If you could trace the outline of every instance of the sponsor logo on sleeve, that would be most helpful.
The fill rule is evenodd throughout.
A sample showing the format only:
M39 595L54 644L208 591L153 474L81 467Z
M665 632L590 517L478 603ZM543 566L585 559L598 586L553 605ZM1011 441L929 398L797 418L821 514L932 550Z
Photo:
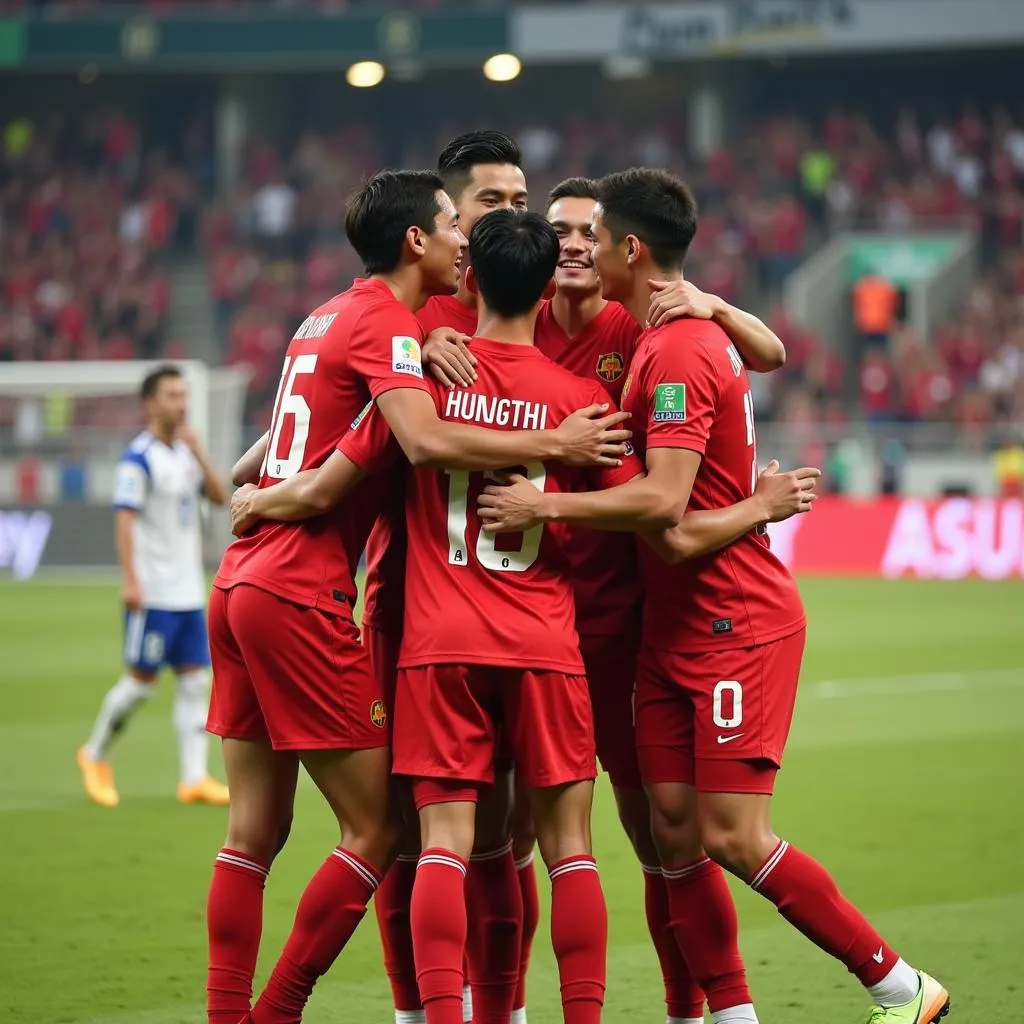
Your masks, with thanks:
M620 352L610 352L599 355L595 371L599 378L609 383L617 381L623 374L625 367L624 360Z
M633 380L633 376L630 372L627 376L622 390L621 399L623 403L630 392Z
M393 336L392 341L392 368L394 373L403 373L422 379L421 351L418 342L410 336Z
M686 383L665 383L655 386L655 406L653 416L654 422L684 422L686 418Z

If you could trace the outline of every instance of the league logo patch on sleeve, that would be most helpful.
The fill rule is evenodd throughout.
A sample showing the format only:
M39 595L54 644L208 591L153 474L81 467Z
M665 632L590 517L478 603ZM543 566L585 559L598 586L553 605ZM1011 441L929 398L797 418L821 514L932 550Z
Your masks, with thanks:
M355 430L362 422L374 404L372 400L366 404L351 423L350 429Z
M413 338L409 336L393 336L392 341L392 368L395 373L403 373L422 379L423 375L421 361L421 352L419 343Z
M653 416L654 422L686 422L686 383L665 383L655 386L655 405Z

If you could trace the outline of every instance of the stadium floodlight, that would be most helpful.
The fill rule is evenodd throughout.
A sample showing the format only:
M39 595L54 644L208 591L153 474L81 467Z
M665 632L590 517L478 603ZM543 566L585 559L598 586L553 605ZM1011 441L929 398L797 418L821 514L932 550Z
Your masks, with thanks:
M483 65L483 73L488 80L496 82L505 82L513 80L520 74L522 67L520 59L512 53L500 53L489 58Z
M385 67L377 61L361 61L351 65L346 71L346 80L349 85L356 88L371 88L381 83L385 76Z

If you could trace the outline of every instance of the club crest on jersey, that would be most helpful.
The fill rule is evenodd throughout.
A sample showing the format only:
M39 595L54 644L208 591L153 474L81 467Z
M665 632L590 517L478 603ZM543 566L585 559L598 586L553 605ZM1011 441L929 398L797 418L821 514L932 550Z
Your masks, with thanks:
M376 699L371 703L370 710L370 721L376 727L382 729L385 727L387 720L387 712L385 702L380 699Z
M422 379L421 351L419 343L413 338L409 336L393 336L392 341L392 368L394 373L404 373Z
M684 422L686 418L686 383L665 383L655 386L655 406L653 416L654 422Z
M597 360L596 373L601 379L607 382L618 381L625 369L623 356L617 352L608 352L600 355Z
M633 378L632 374L628 374L623 387L621 395L621 401L625 401L626 398L631 388Z

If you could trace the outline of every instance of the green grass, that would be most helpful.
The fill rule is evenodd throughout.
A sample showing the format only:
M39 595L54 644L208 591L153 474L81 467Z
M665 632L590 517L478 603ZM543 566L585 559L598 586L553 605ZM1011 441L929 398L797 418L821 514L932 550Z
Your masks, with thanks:
M1024 882L1019 868L1024 844L1024 586L1017 584L818 581L804 585L811 620L804 686L774 814L777 830L827 863L843 887L909 959L941 977L953 991L955 1022L1019 1020L1018 976L1024 960ZM95 808L82 797L73 755L87 733L99 699L119 670L120 635L115 586L44 582L0 586L0 1020L8 1024L194 1024L202 1019L205 958L204 903L210 865L224 835L224 811L181 807L173 801L176 754L169 716L169 686L135 719L114 756L123 802L115 812ZM780 921L771 906L745 891L737 891L743 944L763 1023L814 1024L862 1020L866 999L846 973ZM611 915L607 1021L661 1024L660 983L643 921L641 879L613 817L607 786L602 779L595 823L596 844ZM332 819L308 784L300 793L295 829L268 885L261 980L283 942L299 891L335 840ZM306 1019L312 1024L385 1023L392 1019L374 928L369 920L314 996ZM559 1020L553 961L542 931L531 977L531 1023Z

